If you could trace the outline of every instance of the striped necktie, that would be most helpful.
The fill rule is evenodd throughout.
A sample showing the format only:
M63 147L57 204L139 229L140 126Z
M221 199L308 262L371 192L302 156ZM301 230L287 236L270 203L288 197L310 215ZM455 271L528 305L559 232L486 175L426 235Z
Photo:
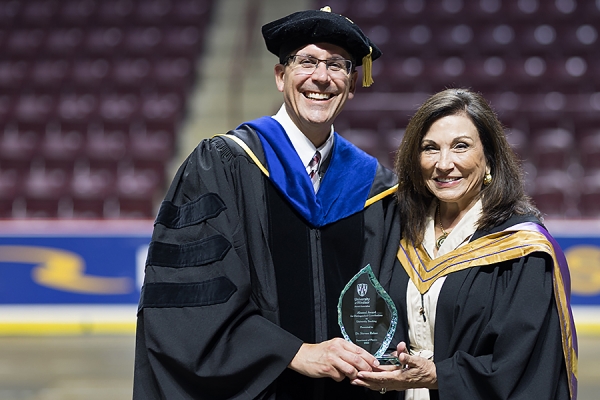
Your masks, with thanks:
M321 157L320 151L316 151L313 157L309 163L307 167L307 171L312 182L315 193L317 192L320 182L320 177L318 173L319 164Z

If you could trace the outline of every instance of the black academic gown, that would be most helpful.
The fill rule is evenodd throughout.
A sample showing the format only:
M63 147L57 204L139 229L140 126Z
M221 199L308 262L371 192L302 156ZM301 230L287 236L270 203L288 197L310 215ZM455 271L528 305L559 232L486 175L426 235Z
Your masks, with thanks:
M431 399L453 400L536 399L570 399L568 379L563 352L559 317L553 292L552 259L547 254L533 253L526 257L481 267L473 267L447 275L438 300L434 338L434 358L438 381L438 390L430 390ZM400 319L395 342L404 341L409 345L406 309L406 291L409 278L397 259L390 278L390 271L383 271L381 279L389 283L389 293L398 306ZM490 232L476 231L471 241L522 222L540 222L531 217L515 217ZM391 392L382 397L404 399L404 392Z
M133 399L363 399L365 390L350 385L348 380L338 384L330 378L308 379L286 368L303 342L314 343L341 336L337 323L336 306L340 292L353 275L369 262L376 273L383 263L393 263L393 254L384 252L384 245L391 236L396 243L399 239L392 191L397 179L379 164L368 196L383 195L360 212L318 228L311 226L295 210L244 150L230 138L219 136L200 143L177 173L157 216L148 257L138 315ZM252 128L243 126L230 133L242 139L261 163L266 166L260 140Z

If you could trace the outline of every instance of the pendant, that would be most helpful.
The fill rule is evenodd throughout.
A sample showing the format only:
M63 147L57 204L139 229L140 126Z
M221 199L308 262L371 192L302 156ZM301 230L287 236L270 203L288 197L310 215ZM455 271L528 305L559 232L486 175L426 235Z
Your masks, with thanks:
M449 235L446 233L444 233L437 239L436 244L437 249L439 249L447 237Z

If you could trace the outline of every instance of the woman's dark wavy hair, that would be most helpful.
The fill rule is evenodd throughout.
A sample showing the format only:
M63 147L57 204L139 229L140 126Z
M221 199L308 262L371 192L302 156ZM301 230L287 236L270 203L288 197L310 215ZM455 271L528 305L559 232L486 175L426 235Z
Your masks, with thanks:
M485 157L493 178L490 184L481 188L483 212L477 224L478 229L488 230L506 221L513 215L534 215L541 219L541 214L525 193L523 175L519 161L506 140L503 127L495 113L485 99L479 94L466 89L447 89L433 95L418 109L409 122L395 159L395 169L399 182L397 196L401 218L402 231L405 238L416 244L420 244L423 238L428 210L434 197L425 185L420 166L421 141L433 123L443 117L454 115L466 115L476 127L483 145Z

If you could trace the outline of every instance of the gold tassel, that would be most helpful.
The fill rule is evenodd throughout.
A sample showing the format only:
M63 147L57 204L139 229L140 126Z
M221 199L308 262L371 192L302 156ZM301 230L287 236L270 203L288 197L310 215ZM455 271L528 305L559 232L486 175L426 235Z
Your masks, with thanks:
M362 61L363 69L363 82L362 86L365 87L370 87L374 82L374 81L372 77L372 49L370 46L370 50L368 55L364 56Z

